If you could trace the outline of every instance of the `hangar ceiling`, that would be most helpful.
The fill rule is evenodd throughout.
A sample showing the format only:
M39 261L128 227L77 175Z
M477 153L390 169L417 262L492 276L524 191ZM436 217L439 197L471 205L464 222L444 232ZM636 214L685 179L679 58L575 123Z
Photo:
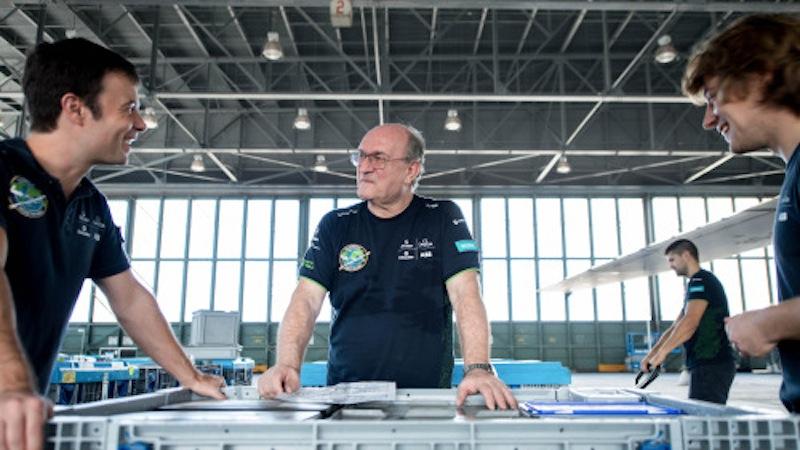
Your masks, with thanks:
M352 186L355 172L347 156L368 129L384 121L409 123L424 132L428 145L424 186L589 186L779 185L784 164L767 151L731 159L720 136L700 129L702 111L681 95L680 80L686 59L695 43L744 14L755 12L800 12L800 3L769 1L490 1L353 0L352 27L332 27L328 1L211 0L159 1L0 1L0 120L7 136L25 132L20 82L25 53L36 43L77 35L102 43L133 61L142 77L142 106L153 108L159 125L141 135L127 167L96 167L91 178L105 185L143 186L200 183L224 186ZM667 64L653 58L663 35L669 35L678 57ZM261 55L269 33L276 33L284 55L273 61ZM462 126L459 132L443 128L449 110L456 110ZM311 129L301 130L293 126L300 107L307 111ZM556 171L564 154L572 170L568 174ZM191 171L191 164L199 155L206 170ZM328 171L313 170L321 155Z

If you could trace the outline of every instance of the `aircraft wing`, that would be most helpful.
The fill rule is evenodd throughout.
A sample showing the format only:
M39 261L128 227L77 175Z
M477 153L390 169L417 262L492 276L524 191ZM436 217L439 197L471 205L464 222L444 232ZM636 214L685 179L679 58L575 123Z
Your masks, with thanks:
M696 244L700 252L701 262L726 257L771 244L775 210L778 198L775 198L742 211L721 220L673 237L667 240L650 245L629 255L622 256L612 261L593 268L541 289L541 291L569 292L574 290L591 288L605 284L639 277L653 275L670 269L663 254L669 243L681 238L689 239Z

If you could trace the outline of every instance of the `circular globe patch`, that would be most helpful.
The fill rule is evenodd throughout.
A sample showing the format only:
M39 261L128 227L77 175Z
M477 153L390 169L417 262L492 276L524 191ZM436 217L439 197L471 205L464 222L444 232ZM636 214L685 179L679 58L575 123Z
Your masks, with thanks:
M21 176L14 176L11 180L9 188L9 209L15 210L25 217L32 218L38 218L43 216L46 212L48 205L48 198L33 183L26 178Z
M339 271L343 270L349 272L355 272L360 270L365 267L368 261L370 253L362 246L358 244L349 244L342 248L339 254L339 264L340 262Z

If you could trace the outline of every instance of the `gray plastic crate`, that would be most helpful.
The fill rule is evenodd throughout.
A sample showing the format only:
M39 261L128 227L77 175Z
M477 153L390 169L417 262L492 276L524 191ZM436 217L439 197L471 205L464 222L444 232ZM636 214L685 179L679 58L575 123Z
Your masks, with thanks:
M238 345L239 321L239 312L225 312L219 311L199 310L192 313L192 322L190 342L190 346L202 346L233 347Z
M254 387L238 386L227 390L230 401L214 402L192 397L189 392L177 390L60 409L48 428L48 449L224 450L277 449L354 450L482 450L486 449L529 450L690 450L719 449L798 450L800 416L761 413L756 410L726 407L639 392L639 399L654 404L681 408L688 414L675 416L619 416L527 417L519 413L487 411L480 397L471 397L464 408L455 412L455 390L397 390L397 401L372 403L341 409L324 405L289 405L260 400ZM581 396L593 398L592 390L581 389L577 394L563 388L514 390L519 401L573 401ZM621 390L620 395L628 399L636 390ZM607 389L597 391L607 397L613 394Z

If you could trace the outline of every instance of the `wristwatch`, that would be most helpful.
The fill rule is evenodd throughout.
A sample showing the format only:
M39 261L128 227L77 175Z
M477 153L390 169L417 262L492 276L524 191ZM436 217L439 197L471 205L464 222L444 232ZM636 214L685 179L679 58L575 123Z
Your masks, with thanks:
M490 374L494 374L494 370L493 366L489 363L476 363L472 364L464 365L463 370L463 375L466 376L469 372L473 370L478 369L484 370Z

